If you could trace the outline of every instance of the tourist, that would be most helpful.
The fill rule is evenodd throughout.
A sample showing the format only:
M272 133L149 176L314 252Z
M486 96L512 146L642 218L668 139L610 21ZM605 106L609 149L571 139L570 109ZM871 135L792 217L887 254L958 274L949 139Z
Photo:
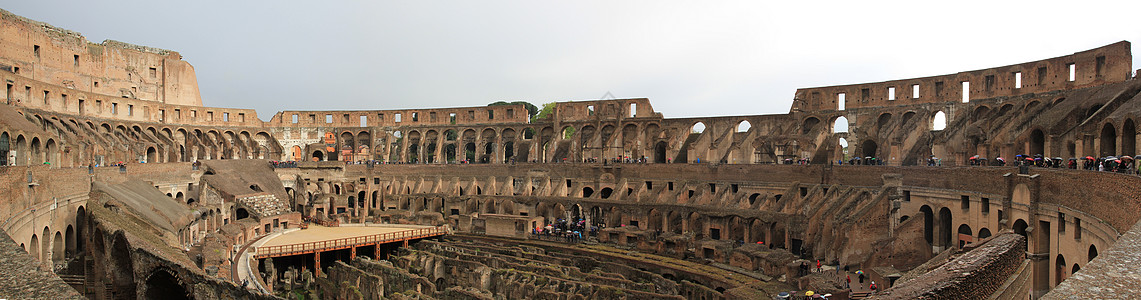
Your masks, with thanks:
M873 281L871 281L869 286L870 290L874 293L876 291L877 287L876 283Z
M850 281L851 283L850 275L846 274L845 276L846 282L845 288L850 289Z

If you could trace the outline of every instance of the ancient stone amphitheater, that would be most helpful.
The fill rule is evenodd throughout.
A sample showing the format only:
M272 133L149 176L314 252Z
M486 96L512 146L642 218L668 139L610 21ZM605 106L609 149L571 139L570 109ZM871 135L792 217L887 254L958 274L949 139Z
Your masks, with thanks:
M0 77L5 83L0 111L0 217L3 221L0 298L195 299L329 298L568 299L759 299L808 289L837 298L946 299L1125 298L1141 290L1141 181L1129 156L1138 154L1136 120L1141 112L1141 82L1132 75L1130 43L1124 41L1055 58L953 74L861 84L797 89L788 114L667 118L644 99L555 102L536 117L521 104L453 108L341 111L284 111L263 122L253 110L203 106L193 68L174 51L110 41L91 43L79 34L3 11L0 30ZM291 233L368 228L377 224L431 225L437 235L269 259L264 241ZM858 270L880 285L874 294L855 281L847 288L842 274ZM1088 157L1123 161L1117 170L1084 169ZM1058 163L1028 162L1017 155L1046 158ZM809 272L821 260L827 272Z

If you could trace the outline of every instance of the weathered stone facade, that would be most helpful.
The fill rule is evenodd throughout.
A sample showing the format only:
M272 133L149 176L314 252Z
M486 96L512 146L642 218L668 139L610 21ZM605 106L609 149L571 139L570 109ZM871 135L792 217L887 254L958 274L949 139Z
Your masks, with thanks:
M836 290L827 280L801 276L789 267L806 258L875 270L884 267L922 271L905 278L952 278L889 292L885 296L933 293L948 297L1039 297L1061 284L1054 296L1073 295L1107 277L1122 294L1141 284L1135 277L1107 275L1130 266L1141 204L1138 176L1047 167L1022 170L1008 166L967 166L971 156L1013 159L1016 154L1070 157L1136 155L1136 120L1141 109L1141 83L1132 74L1130 43L1122 42L1051 59L947 75L873 83L798 89L788 114L667 118L643 98L554 103L551 114L531 120L523 105L428 109L337 111L283 111L263 123L253 110L203 107L192 67L175 52L114 42L89 43L81 35L2 12L0 76L6 83L0 113L0 204L4 231L44 269L85 278L79 293L95 298L190 296L201 298L270 298L241 288L232 256L253 239L300 224L304 216L320 222L447 224L469 241L423 242L383 263L359 261L331 265L329 275L308 281L328 297L345 299L398 298L751 298L794 286ZM532 231L561 220L583 220L589 247L530 241ZM948 275L938 263L962 247L974 249L949 262L973 259L975 276ZM600 263L592 256L576 250L624 260L629 265ZM848 165L857 157L874 158L885 165ZM933 155L941 166L921 167Z

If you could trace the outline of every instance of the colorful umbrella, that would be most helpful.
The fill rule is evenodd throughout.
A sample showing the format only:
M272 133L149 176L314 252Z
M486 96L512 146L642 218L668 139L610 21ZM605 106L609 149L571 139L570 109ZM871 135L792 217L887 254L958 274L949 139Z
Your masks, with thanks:
M806 291L805 294L805 296L810 296L814 295L814 292L812 291Z

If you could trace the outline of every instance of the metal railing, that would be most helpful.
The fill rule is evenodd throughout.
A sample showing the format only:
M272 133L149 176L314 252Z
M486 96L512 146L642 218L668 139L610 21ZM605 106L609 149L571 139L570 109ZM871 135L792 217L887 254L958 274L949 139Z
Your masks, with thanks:
M287 256L292 255L318 252L322 251L347 248L360 245L375 244L381 244L389 242L424 238L443 235L447 233L446 227L441 226L436 227L408 230L364 236L352 237L330 240L310 242L286 245L266 246L256 248L255 258L259 259L269 257Z

